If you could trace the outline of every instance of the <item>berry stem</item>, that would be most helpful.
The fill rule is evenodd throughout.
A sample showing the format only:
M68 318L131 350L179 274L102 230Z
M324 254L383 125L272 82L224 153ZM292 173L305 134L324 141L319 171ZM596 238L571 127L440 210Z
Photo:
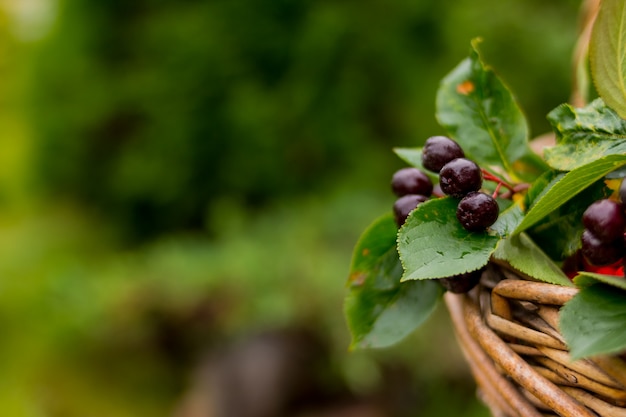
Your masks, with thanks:
M513 193L514 192L514 187L495 175L483 168L481 168L481 171L483 175L483 179L487 181L497 182L498 186L497 190L498 189L502 186L503 186Z
M516 185L511 189L502 195L501 197L506 199L511 198L513 194L520 192L521 192L530 188L530 184L526 183L521 183Z
M499 181L492 195L493 198L495 199L498 195L502 185L501 181L500 183Z

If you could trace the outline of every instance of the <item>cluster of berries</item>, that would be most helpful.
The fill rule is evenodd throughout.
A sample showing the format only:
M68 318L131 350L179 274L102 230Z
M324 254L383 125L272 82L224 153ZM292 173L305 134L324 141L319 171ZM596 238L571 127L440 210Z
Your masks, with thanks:
M483 183L483 173L476 163L466 158L463 149L453 140L444 136L433 136L426 140L422 154L422 164L424 168L439 175L439 184L434 185L426 173L416 168L404 168L394 173L391 184L392 190L398 197L393 206L394 217L399 228L403 225L409 214L413 210L420 204L428 200L431 196L440 197L447 195L460 200L457 207L456 216L461 225L467 230L472 232L483 231L490 226L497 220L499 213L499 207L494 197L480 191ZM483 270L478 270L455 276L440 279L441 284L449 291L457 293L463 293L468 291L478 283Z
M626 254L624 231L626 227L626 217L624 204L620 202L610 199L603 199L595 202L590 205L583 214L582 221L585 228L581 237L581 251L584 256L586 261L592 265L599 266L610 265L622 260ZM626 181L622 181L619 191L619 198L622 202L626 200Z
M499 208L495 199L491 196L480 191L483 181L482 171L476 163L466 158L462 148L453 140L444 136L434 136L426 140L422 155L422 164L424 168L439 175L439 188L434 195L442 193L460 199L457 207L456 216L462 226L469 231L483 231L497 220L499 213ZM392 179L392 189L399 198L394 204L394 213L397 224L401 226L405 221L409 213L433 194L433 184L427 175L422 171L416 168L403 168L395 173Z
M457 218L462 226L469 231L481 231L492 225L497 220L499 213L499 208L495 199L491 195L478 191L482 188L483 178L482 171L476 163L466 158L462 149L456 142L449 138L442 136L435 136L428 139L425 143L422 155L422 163L425 168L439 174L439 182L442 192L447 195L460 199L456 213Z
M427 201L433 193L433 184L429 177L422 171L416 168L410 167L403 168L393 174L391 185L393 193L399 197L395 202L393 206L394 216L398 227L402 226L406 220L410 212L423 202Z

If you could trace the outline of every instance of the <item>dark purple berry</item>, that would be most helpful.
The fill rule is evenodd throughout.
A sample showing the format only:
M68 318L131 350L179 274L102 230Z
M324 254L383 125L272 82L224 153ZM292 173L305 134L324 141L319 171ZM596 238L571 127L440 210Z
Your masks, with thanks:
M479 190L482 185L482 174L480 169L477 164L470 160L463 158L457 158L444 165L440 172L439 181L442 191L446 194L457 198L461 198L470 192Z
M463 151L456 141L444 136L434 136L427 139L423 148L422 155L422 163L425 168L433 172L438 173L445 164L456 158L461 158L465 156Z
M622 204L609 199L604 199L595 202L589 206L583 214L582 218L583 224L596 238L604 242L611 242L623 236L624 229L626 225L626 221Z
M480 280L483 270L482 268L478 270L469 272L445 278L440 278L439 281L447 291L459 294L466 293L472 289L477 285Z
M459 221L464 228L469 231L482 231L493 224L497 220L499 213L499 208L495 199L490 195L480 192L471 192L464 197L459 203L457 207L456 216Z
M419 169L409 167L407 168L403 168L394 173L391 184L393 192L400 197L409 194L418 194L426 196L430 196L433 189L433 184L429 177Z
M599 239L589 230L585 229L581 238L582 246L581 250L586 259L593 265L609 265L614 263L621 259L624 255L624 248L623 237L612 242L605 242Z
M416 208L420 204L428 200L427 196L420 195L411 194L400 197L395 202L393 206L393 211L395 220L398 227L402 226L406 220L410 212Z

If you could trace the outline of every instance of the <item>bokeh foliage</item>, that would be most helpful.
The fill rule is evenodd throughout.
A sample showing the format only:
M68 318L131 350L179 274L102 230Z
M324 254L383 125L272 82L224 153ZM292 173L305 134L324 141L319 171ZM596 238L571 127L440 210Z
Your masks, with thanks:
M59 18L35 54L32 84L32 116L39 141L37 167L43 188L55 194L70 195L101 209L139 239L175 229L204 227L215 202L226 197L253 208L276 199L313 192L319 194L346 176L356 177L380 187L394 161L388 150L391 146L418 145L429 136L440 132L433 119L434 95L439 79L468 52L470 38L483 36L486 57L520 93L520 97L538 133L547 130L546 112L568 98L569 53L575 39L577 2L544 3L538 0L506 4L495 0L450 2L444 1L349 2L268 0L254 2L149 0L93 2L86 0L65 0L60 3Z

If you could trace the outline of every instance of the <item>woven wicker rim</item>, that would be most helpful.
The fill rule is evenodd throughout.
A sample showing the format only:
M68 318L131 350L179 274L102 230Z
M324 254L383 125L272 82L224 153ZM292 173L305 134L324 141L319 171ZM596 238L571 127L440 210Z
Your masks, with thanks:
M571 362L563 337L558 330L558 309L577 293L577 289L534 281L515 272L507 266L491 263L481 277L480 285L467 295L446 293L445 299L459 343L478 385L480 396L496 417L559 416L570 417L626 417L626 362L619 356L605 356Z

